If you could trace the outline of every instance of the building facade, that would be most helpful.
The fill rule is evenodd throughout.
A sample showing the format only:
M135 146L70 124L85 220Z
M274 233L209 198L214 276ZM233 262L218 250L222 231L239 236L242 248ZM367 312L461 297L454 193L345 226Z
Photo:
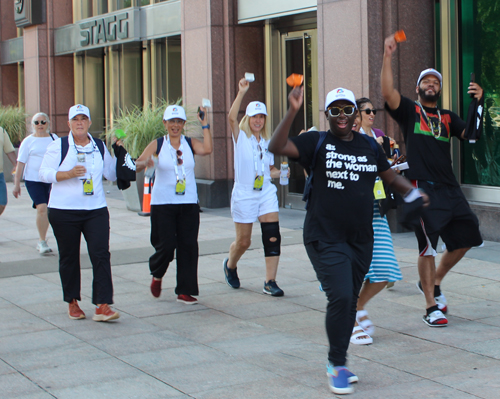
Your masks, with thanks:
M399 46L394 62L395 84L402 94L414 99L416 80L420 71L429 67L441 69L444 77L442 106L465 116L469 104L466 89L470 72L475 72L477 81L486 89L485 138L477 144L453 143L454 168L465 193L479 216L486 239L500 239L497 229L500 204L500 174L495 133L500 115L496 87L500 82L495 38L500 17L492 1L483 0L244 0L50 0L14 0L0 0L1 23L0 32L0 101L4 104L23 103L30 114L43 110L52 118L54 133L67 134L67 109L80 101L91 108L93 135L111 126L120 109L154 103L161 98L173 102L180 98L189 109L196 109L203 97L211 100L210 116L215 149L211 156L198 159L196 168L201 205L211 207L229 206L233 178L233 144L226 116L237 91L238 81L248 71L256 77L244 101L260 100L267 104L271 123L274 128L286 111L289 88L284 81L290 73L304 74L305 105L290 133L294 135L304 128L326 128L322 102L328 91L339 86L351 89L357 97L368 96L379 110L376 125L402 144L402 138L398 128L384 112L379 80L384 38L399 29L405 29L408 40ZM292 162L290 184L279 188L280 206L304 209L301 200L304 178L301 168ZM189 136L201 136L201 128L190 128Z

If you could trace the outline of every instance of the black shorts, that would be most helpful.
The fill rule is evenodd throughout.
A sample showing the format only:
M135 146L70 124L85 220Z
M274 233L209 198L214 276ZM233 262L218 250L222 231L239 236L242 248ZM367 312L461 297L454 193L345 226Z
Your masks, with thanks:
M26 179L25 184L26 188L33 202L33 208L40 204L48 204L51 188L51 184L42 182L32 181L27 181Z
M468 248L481 245L483 241L479 229L479 223L477 217L472 211L464 195L459 187L446 185L418 180L417 187L423 190L429 196L430 204L425 210L421 218L421 225L415 232L418 242L420 256L435 255L439 236L443 240L448 251L452 251L457 249Z

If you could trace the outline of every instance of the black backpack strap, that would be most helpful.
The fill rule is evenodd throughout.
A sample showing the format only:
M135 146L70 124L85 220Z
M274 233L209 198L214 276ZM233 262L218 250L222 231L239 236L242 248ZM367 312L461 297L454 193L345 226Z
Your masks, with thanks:
M105 153L104 148L104 144L102 140L95 138L94 140L101 154L103 161L104 159L104 155Z
M194 156L194 150L192 144L192 139L189 137L185 136L185 138Z
M365 134L362 134L360 133L361 136L365 138L365 140L367 140L375 154L375 155L378 160L379 154L379 146L375 139Z
M67 154L69 146L68 137L69 136L64 136L62 137L61 138L61 158L59 166L60 165L61 165L65 158Z
M157 144L156 155L158 156L161 150L164 140L164 136L157 138Z
M317 155L318 152L320 148L326 137L327 132L323 131L322 131L318 133L320 134L319 139L316 146L311 163L310 168L310 170L311 174L315 166Z

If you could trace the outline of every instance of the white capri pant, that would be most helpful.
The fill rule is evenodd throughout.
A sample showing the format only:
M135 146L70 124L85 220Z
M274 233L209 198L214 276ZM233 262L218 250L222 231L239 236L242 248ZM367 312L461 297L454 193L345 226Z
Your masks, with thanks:
M262 191L253 190L253 186L235 183L233 188L231 200L231 212L234 222L241 223L254 223L262 215L279 211L277 193L277 187L269 181L264 183Z

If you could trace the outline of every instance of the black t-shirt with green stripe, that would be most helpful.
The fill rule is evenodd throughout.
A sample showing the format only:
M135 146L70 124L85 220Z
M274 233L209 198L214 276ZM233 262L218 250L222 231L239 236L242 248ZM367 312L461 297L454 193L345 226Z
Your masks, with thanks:
M465 127L465 122L456 114L448 110L439 110L441 117L439 122L437 108L423 107L428 118L422 113L418 104L408 98L401 96L401 101L398 109L390 110L386 104L385 106L389 113L401 128L405 140L407 160L409 167L405 174L410 180L423 180L455 186L459 186L452 169L452 162L450 150L450 138L454 136L459 138ZM438 121L442 127L439 135L438 131ZM433 133L428 121L434 126Z

